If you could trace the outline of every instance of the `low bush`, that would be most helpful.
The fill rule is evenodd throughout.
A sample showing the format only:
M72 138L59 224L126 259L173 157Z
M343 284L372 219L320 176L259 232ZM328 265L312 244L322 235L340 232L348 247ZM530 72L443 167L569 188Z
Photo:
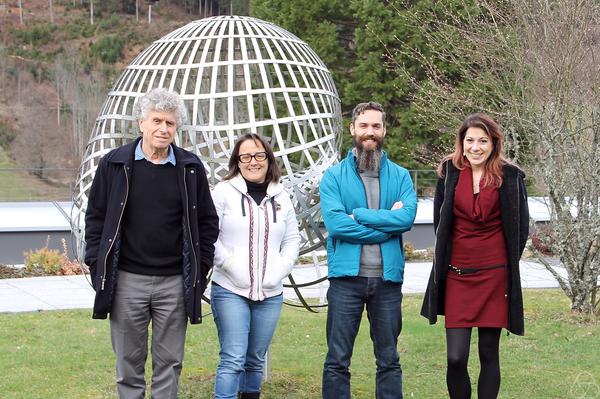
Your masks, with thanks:
M88 18L78 18L69 23L65 29L70 39L89 38L95 34L96 30L96 26L90 24Z
M118 27L120 22L118 17L116 14L112 14L109 18L102 19L98 24L98 29L104 31L109 31L113 29Z
M428 261L433 259L433 250L429 248L427 249L417 249L414 244L409 242L405 242L404 245L404 255L406 261Z
M0 121L0 147L4 148L5 150L9 148L11 143L13 142L16 137L16 132L6 123L1 120Z
M24 271L22 268L18 268L10 266L0 264L0 279L4 279L17 278L24 277Z
M25 269L28 274L37 275L42 275L46 274L53 275L57 274L61 267L62 257L58 250L50 249L48 247L48 241L45 247L34 250L31 250L24 253L25 259Z
M90 50L93 57L100 59L103 63L112 64L124 56L125 39L116 35L108 35L101 38L91 46Z
M48 248L49 241L50 237L48 235L46 245L42 248L28 251L24 253L25 261L24 276L57 275L70 275L81 274L82 268L77 261L69 259L66 242L64 238L61 241L63 248L62 253L55 249ZM86 272L88 270L82 269Z
M530 234L531 244L532 249L537 252L543 255L550 256L554 255L553 248L555 244L555 239L553 235L553 230L551 224L540 224L535 226L535 230Z
M47 25L45 26L34 26L30 29L19 29L14 31L15 37L23 44L28 44L34 46L44 45L49 43L52 38L52 34L56 29L56 25Z

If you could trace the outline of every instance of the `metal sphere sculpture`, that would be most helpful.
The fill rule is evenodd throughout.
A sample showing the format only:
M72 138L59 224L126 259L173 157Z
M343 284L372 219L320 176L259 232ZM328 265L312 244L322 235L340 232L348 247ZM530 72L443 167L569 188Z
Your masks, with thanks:
M226 174L229 156L236 138L248 132L261 134L269 140L282 169L284 184L292 194L303 238L301 254L313 253L312 262L317 267L320 262L314 251L324 247L324 237L320 229L321 219L318 195L318 185L324 171L338 159L342 127L340 101L330 73L322 61L306 43L287 31L271 23L249 17L221 16L194 21L168 34L150 45L125 69L110 91L93 128L79 171L71 216L72 229L77 239L77 252L82 260L84 247L83 224L88 194L98 162L107 152L136 138L139 134L137 123L131 116L135 99L156 87L168 88L180 94L188 111L188 124L181 126L175 138L176 144L197 154L207 167L209 181L213 186ZM292 284L303 302L292 277Z

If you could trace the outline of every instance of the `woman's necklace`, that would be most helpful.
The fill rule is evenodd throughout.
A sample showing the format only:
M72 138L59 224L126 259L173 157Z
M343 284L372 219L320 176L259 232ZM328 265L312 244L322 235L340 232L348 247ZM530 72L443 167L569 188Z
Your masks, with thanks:
M478 194L480 190L480 183L479 185L482 176L482 172L477 172L473 171L472 178L473 176L473 192L474 194Z

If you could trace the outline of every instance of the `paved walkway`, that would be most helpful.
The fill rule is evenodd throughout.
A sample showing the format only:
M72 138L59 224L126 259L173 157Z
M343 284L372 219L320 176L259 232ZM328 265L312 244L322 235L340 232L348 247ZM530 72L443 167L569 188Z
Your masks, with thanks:
M0 312L19 312L66 309L91 308L93 304L94 293L85 276L53 276L49 277L41 277L0 280ZM527 261L521 261L521 272L523 288L539 288L558 287L558 284L552 275L540 264ZM407 263L405 273L404 293L420 293L425 291L430 271L431 263ZM312 267L302 267L294 270L293 274L296 283L311 282L327 274L326 266L319 269ZM328 284L326 280L322 284L300 289L305 298L323 298L325 294ZM288 299L293 300L296 296L293 290L286 288L283 295Z

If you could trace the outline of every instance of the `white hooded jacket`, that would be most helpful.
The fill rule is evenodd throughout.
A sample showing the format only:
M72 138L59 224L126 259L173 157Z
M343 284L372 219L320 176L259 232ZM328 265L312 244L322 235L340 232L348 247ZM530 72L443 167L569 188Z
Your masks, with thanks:
M211 193L219 219L219 237L215 245L215 253L212 280L224 288L252 300L260 300L281 294L283 290L283 280L291 271L298 254L300 243L300 238L295 211L289 196L281 183L269 183L266 196L258 205L247 192L246 182L240 174L229 180L218 183Z

